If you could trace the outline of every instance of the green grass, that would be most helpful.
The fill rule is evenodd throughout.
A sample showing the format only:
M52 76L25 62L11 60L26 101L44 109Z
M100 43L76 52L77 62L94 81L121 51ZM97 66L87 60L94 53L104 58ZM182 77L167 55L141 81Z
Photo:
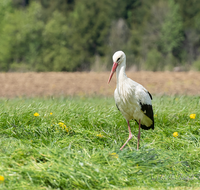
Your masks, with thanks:
M173 97L164 96L162 97L154 97L153 103L155 118L155 130L142 131L141 135L140 150L136 150L138 126L134 121L130 122L134 137L128 144L123 151L118 150L128 138L128 132L127 123L115 106L113 98L58 98L4 99L0 99L0 175L6 179L0 183L0 189L67 189L118 189L122 188L129 189L150 189L161 188L189 189L189 187L199 189L200 183L200 97L177 96ZM195 112L196 118L192 120L189 116ZM173 137L173 132L178 132L178 137ZM59 122L65 123L66 127L59 125ZM38 117L33 116L35 112L39 113Z

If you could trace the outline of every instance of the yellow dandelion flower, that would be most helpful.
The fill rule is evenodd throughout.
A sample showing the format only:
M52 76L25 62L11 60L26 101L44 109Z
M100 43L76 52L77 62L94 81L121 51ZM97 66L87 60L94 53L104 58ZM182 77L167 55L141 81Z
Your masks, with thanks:
M178 137L178 132L174 132L173 135L173 137Z
M0 175L0 181L2 182L6 179L4 177Z
M35 118L36 117L39 116L39 113L35 112L37 113L34 113Z
M115 158L118 158L119 157L118 154L114 153L111 153L110 155Z
M195 119L196 115L197 114L190 114L190 118L193 119Z
M102 138L104 136L101 134L97 134L98 137Z
M61 122L58 123L59 127L60 127L66 131L67 132L69 132L69 130L65 124Z
M50 112L50 116L51 115L54 113Z
M155 114L154 117L157 117L157 114Z
M65 124L61 122L59 122L58 125L62 128L64 129Z
M116 155L116 153L112 153L109 155Z

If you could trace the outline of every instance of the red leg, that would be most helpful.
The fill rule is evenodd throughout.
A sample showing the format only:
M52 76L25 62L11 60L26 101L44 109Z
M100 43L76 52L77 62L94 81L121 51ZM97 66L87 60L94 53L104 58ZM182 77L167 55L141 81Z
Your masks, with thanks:
M137 149L138 151L139 147L140 136L141 132L140 134L140 126L141 128L140 124L141 126L141 121L139 119L139 127L138 136Z
M124 148L127 143L131 140L133 136L131 132L129 121L127 121L128 125L129 134L129 138L128 139L125 143L120 149L121 150Z

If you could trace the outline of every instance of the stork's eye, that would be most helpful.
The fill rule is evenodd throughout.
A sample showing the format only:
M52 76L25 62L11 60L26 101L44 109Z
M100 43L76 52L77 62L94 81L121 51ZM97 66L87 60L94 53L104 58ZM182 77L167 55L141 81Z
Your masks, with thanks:
M120 56L117 60L117 63L120 59Z

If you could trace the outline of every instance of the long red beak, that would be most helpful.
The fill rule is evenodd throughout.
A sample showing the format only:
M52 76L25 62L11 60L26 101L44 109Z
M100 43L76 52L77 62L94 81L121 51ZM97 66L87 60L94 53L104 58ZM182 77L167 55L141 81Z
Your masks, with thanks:
M112 78L112 77L115 72L118 65L118 63L114 62L112 68L108 81L108 84Z

